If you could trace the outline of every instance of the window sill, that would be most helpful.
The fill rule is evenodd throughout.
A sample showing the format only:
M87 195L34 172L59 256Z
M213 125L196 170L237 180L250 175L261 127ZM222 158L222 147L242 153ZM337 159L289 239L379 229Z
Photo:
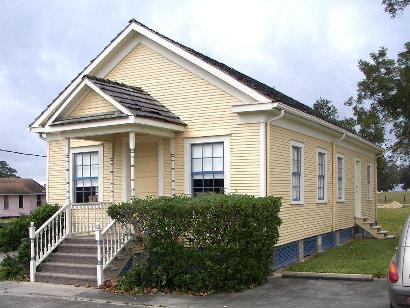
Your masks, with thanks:
M345 203L345 200L344 199L341 199L337 200L337 203Z
M304 205L304 201L291 201L290 204L293 205Z
M326 200L316 200L316 204L326 204L329 202Z

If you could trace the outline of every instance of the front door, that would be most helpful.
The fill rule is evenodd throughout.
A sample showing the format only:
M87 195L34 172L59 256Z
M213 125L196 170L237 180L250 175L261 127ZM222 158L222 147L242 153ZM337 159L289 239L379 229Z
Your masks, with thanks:
M355 216L357 217L361 217L362 214L361 209L361 164L360 160L356 160L355 163Z

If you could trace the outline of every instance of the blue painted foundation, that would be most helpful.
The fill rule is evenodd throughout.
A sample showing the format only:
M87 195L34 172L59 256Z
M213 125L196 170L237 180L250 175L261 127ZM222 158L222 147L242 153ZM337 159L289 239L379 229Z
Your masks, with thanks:
M287 244L275 247L273 255L273 262L272 269L275 270L286 267L299 261L299 251L302 247L299 247L299 241L295 241ZM304 257L312 255L318 252L318 236L314 236L307 238L303 239L303 253ZM322 239L322 251L330 249L336 246L336 232L332 231L321 235ZM353 227L348 228L339 230L339 245L353 239Z

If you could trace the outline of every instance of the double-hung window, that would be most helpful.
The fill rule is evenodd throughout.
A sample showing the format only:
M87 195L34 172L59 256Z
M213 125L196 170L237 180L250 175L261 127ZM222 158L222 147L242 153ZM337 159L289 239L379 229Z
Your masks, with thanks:
M317 155L317 200L320 202L325 202L327 198L327 184L326 186L327 180L327 166L326 152L322 150L318 150Z
M344 201L344 180L345 182L344 175L344 158L341 156L337 156L337 200L340 201Z
M6 195L2 198L4 198L4 207L5 211L7 209L9 209L9 197L10 196Z
M371 178L371 164L368 163L367 166L367 197L368 200L372 199L372 190L371 185L372 187Z
M210 192L221 193L224 191L224 142L217 142L215 143L211 143L191 144L191 169L192 189L192 193L194 196L202 193Z
M74 161L74 176L73 181L74 197L74 201L77 203L98 202L99 165L99 154L97 150L92 152L76 153L73 155Z
M24 205L24 197L23 195L19 195L18 197L19 209L23 209Z
M291 170L291 199L293 203L303 203L303 192L304 188L303 177L303 146L300 144L293 143L291 147L291 159L292 163Z
M42 204L41 195L36 195L36 206L41 206Z

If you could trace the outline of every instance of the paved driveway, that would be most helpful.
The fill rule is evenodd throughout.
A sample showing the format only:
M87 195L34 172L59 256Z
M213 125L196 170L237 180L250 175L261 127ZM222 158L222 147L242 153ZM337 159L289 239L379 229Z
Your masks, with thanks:
M159 294L147 296L134 296L118 295L104 292L97 289L36 283L24 283L0 282L0 307L28 307L32 308L41 307L109 307L127 306L140 307L250 307L377 307L389 307L386 285L386 281L382 280L371 282L362 282L294 279L271 278L267 283L256 288L233 294L218 294L204 297L167 295Z

